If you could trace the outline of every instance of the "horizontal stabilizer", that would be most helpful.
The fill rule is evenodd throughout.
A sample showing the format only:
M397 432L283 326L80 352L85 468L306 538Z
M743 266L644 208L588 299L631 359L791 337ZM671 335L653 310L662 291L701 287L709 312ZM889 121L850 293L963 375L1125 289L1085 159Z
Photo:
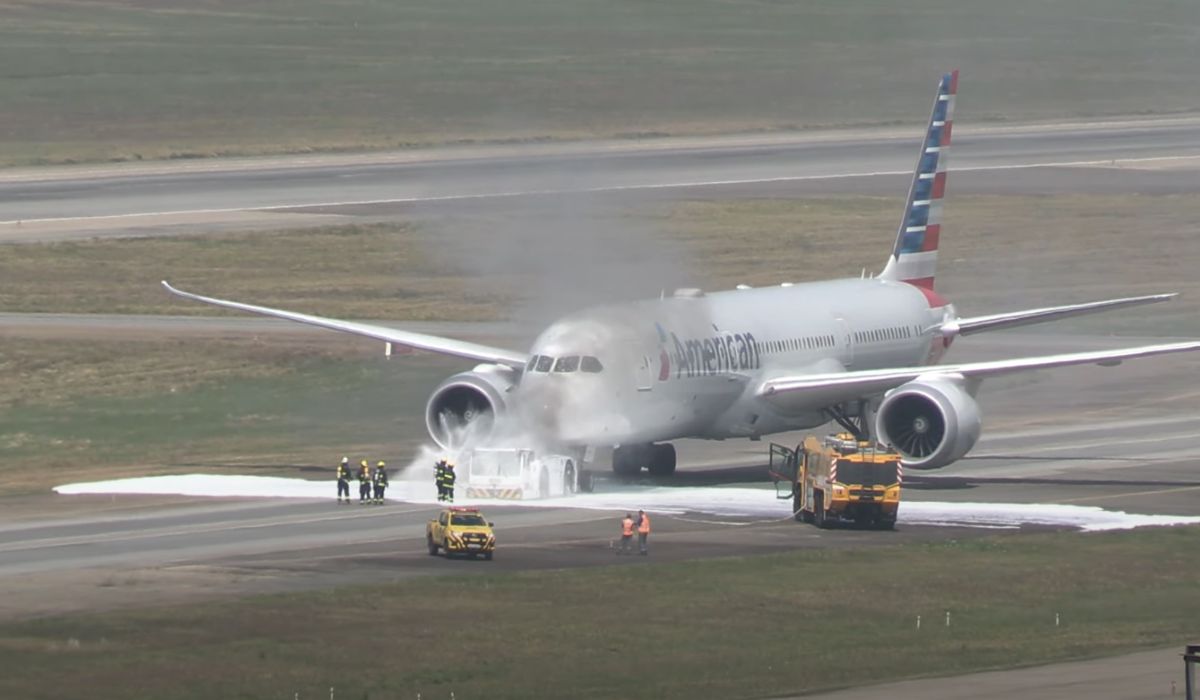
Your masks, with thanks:
M516 367L523 368L528 358L526 354L464 341L425 334L410 332L383 326L334 319L207 297L176 289L164 280L163 287L174 295L212 305L291 321L375 339L396 345L402 345L441 354Z
M947 335L964 335L1046 322L1076 316L1129 307L1166 301L1176 298L1177 293L1160 294L1108 300L1027 310L951 320L941 326L941 331Z

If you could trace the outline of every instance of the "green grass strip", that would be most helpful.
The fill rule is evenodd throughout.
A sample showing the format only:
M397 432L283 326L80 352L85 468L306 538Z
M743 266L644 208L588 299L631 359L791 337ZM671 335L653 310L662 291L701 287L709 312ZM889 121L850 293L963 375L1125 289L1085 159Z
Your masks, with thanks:
M327 697L331 685L339 698L446 697L466 698L759 697L906 678L951 674L1113 654L1187 641L1200 611L1200 566L1195 557L1200 527L1097 534L1053 533L847 550L807 550L761 557L468 577L419 579L388 585L258 597L235 601L0 624L0 648L6 661L0 691L5 697L123 697L190 698Z

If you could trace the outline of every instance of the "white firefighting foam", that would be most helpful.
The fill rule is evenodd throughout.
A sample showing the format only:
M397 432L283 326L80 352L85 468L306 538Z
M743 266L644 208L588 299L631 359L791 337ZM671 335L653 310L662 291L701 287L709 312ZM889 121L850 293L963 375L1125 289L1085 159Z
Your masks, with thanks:
M922 525L1011 528L1027 525L1075 528L1092 531L1200 523L1200 517L1134 514L1088 506L1044 504L921 502L907 501L901 505L898 522L902 525ZM614 486L601 493L579 494L570 497L519 502L522 506L561 507L621 511L644 510L670 514L699 513L711 516L764 519L784 519L790 517L790 500L777 500L772 490L759 487L654 487ZM53 489L59 494L142 494L217 497L259 497L321 499L333 500L336 496L333 481L313 481L291 478L192 474L177 476L146 477L63 485ZM406 469L388 490L388 500L415 503L437 503L431 475L420 475ZM457 498L458 505L515 505L510 501Z

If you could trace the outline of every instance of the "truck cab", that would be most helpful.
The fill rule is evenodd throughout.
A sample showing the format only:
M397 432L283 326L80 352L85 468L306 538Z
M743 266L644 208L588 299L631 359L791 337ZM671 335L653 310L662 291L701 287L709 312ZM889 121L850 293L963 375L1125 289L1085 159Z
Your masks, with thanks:
M464 507L450 507L442 510L435 519L428 521L426 528L426 535L428 551L431 556L436 556L441 549L448 556L455 554L464 554L472 558L482 555L486 560L492 560L496 542L492 523L486 520L478 508Z
M819 439L811 435L794 450L772 443L769 471L777 486L777 497L792 499L795 519L825 528L839 522L849 522L878 529L894 529L899 506L902 476L901 455L871 442L856 440L852 435L843 433ZM780 485L788 485L786 494L780 494Z

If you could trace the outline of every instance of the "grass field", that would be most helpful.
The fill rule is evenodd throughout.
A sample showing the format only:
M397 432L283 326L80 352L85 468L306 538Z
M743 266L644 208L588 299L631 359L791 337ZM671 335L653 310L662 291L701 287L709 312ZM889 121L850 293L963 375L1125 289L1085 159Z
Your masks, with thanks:
M1195 70L1200 7L1185 0L1084 0L989 2L985 0L916 0L897 5L868 0L769 1L663 0L654 3L557 0L371 2L367 0L271 0L172 2L165 0L1 0L0 5L0 104L4 105L0 163L45 163L395 147L476 139L528 139L689 133L912 121L926 106L938 73L960 67L969 87L958 117L970 121L1180 112L1200 108L1200 78Z
M574 211L548 218L540 210L453 214L420 223L338 227L291 231L6 246L0 285L0 307L6 311L213 314L213 308L169 297L157 283L163 278L198 292L340 317L422 320L487 320L517 317L542 322L597 300L653 297L678 285L725 290L739 283L762 285L857 275L880 269L890 246L900 203L891 197L843 197L790 200L696 200L637 209ZM1083 319L1065 327L1136 334L1200 335L1200 288L1189 262L1200 258L1200 238L1194 234L1200 202L1189 196L1066 195L1053 197L959 196L947 208L937 287L968 314L1170 290L1185 292L1185 297L1143 314L1112 314ZM1148 245L1132 231L1154 231L1154 245Z
M129 341L97 339L87 343L8 339L0 367L0 495L43 492L53 486L80 480L202 471L305 476L314 467L323 473L342 453L361 454L405 465L425 435L422 407L434 385L463 365L439 358L418 355L385 362L374 345L347 343L341 347L230 339L198 341Z
M187 699L221 697L327 697L332 686L338 698L454 698L765 697L909 677L942 675L1111 654L1190 641L1200 609L1197 527L1094 535L1062 534L1018 535L958 542L888 546L867 550L803 550L791 554L662 565L446 578L206 604L0 624L0 647L6 660L0 691L5 697L146 697Z

